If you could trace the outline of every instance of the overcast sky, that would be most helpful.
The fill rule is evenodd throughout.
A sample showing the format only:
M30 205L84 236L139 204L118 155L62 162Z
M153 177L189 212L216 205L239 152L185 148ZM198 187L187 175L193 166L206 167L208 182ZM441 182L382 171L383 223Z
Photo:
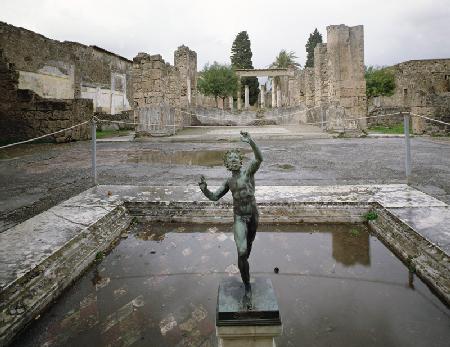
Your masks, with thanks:
M450 58L450 0L321 0L317 1L285 0L231 0L225 1L203 0L121 0L76 0L0 0L0 20L35 31L53 39L75 41L90 45L96 45L131 59L139 52L162 55L165 60L173 63L173 51L183 43L197 52L199 71L206 62L216 61L229 64L230 51L233 40L238 32L246 30L250 36L254 68L263 68L269 65L281 49L297 52L298 62L304 65L306 55L305 44L311 32L317 27L326 43L326 26L335 24L364 25L365 43L365 65L390 65L411 59Z

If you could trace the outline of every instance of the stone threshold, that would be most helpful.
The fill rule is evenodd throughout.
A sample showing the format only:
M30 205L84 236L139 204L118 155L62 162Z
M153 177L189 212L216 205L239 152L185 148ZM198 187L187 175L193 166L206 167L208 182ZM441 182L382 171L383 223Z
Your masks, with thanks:
M91 188L80 194L0 234L0 345L5 345L22 329L39 314L69 286L95 261L97 254L109 250L134 218L165 222L208 223L232 223L232 204L229 193L221 202L211 202L204 197L197 186L139 186L103 185ZM260 222L268 223L360 223L365 221L364 214L371 210L377 213L378 219L368 222L372 232L429 285L446 304L450 306L450 228L448 224L450 213L447 204L404 184L388 185L291 186L259 186L255 192L260 212Z

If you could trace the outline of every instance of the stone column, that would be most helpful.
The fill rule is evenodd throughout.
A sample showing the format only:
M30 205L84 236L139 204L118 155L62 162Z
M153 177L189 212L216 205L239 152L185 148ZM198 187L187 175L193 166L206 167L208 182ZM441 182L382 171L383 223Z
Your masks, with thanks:
M273 109L274 108L276 107L276 83L275 76L272 80L272 101L271 105Z
M260 88L260 105L261 109L264 109L265 107L265 85L261 85Z
M237 97L237 109L240 110L241 110L242 107L241 102L241 79L239 76L238 80L238 84Z
M192 104L191 103L191 80L189 76L187 78L187 93L188 105Z
M276 93L277 99L276 103L277 103L276 107L280 107L282 106L281 103L282 99L281 101L281 88L278 84L277 86Z
M234 107L233 101L233 97L231 96L229 96L229 107L232 112Z
M247 110L250 106L249 101L249 86L247 85L245 85L245 107Z

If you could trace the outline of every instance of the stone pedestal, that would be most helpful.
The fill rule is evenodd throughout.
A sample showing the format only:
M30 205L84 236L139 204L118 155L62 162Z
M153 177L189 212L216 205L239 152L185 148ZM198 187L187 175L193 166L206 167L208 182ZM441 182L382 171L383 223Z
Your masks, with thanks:
M219 286L216 319L216 331L219 341L219 347L274 347L275 343L274 338L281 335L282 331L282 326L277 301L270 278L259 277L252 280L252 294L250 298L245 297L244 287L241 280L236 277L231 277L223 280Z

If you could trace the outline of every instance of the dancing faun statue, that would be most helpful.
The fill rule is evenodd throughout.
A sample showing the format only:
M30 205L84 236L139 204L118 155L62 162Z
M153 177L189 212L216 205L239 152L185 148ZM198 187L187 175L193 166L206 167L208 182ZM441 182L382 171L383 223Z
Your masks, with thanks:
M247 132L241 131L241 140L250 144L255 157L246 169L242 169L242 162L243 156L238 149L233 149L226 152L224 156L224 166L233 173L216 192L212 192L207 188L207 184L203 174L200 179L199 186L206 197L212 201L216 201L222 197L231 189L233 200L234 222L233 228L234 238L237 247L238 257L238 265L246 294L251 292L249 265L248 260L257 229L259 217L255 199L255 186L254 175L259 168L263 160L261 152L253 140Z

